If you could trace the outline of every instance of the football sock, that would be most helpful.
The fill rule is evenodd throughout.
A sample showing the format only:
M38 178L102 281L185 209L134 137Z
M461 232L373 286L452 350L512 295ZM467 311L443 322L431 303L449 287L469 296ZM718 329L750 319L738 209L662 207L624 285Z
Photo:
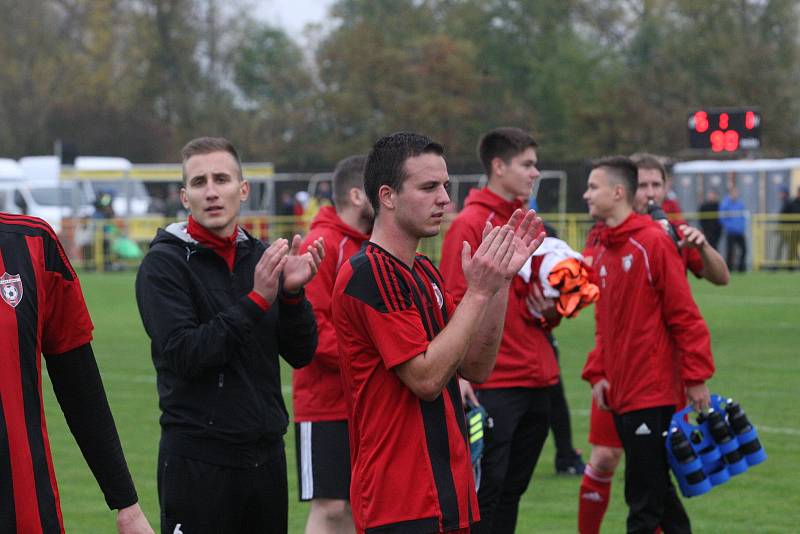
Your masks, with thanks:
M594 469L591 465L587 464L583 476L580 487L578 517L578 529L580 534L598 534L610 500L611 484L613 477L613 472L601 472Z

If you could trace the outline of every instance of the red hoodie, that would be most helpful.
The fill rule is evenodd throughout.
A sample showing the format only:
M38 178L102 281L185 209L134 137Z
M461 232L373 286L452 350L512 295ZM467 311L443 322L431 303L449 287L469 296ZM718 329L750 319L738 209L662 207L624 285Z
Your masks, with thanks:
M715 372L708 329L691 295L681 258L675 253L675 245L659 225L647 216L632 214L620 225L611 229L603 224L597 228L597 243L593 248L593 269L599 281L600 299L595 305L596 326L595 347L590 353L583 371L583 378L593 384L605 377L610 384L606 399L613 412L623 413L652 407L674 405L682 406L685 399L680 394L683 383L693 384L706 382Z
M553 349L548 339L548 333L530 313L524 303L531 287L519 276L515 276L510 287L504 329L495 367L489 379L476 387L486 389L508 388L513 387L540 388L556 384L559 377L559 370ZM457 303L466 292L466 283L461 266L462 241L467 241L474 252L480 244L485 223L489 220L495 227L504 224L515 210L522 207L522 201L510 202L485 188L471 190L466 200L464 208L454 220L443 241L440 270L450 292ZM534 256L531 283L539 283L536 278L542 258Z
M313 221L301 248L302 251L317 238L324 237L325 257L316 275L305 287L306 298L311 302L317 323L318 344L315 356L309 365L293 371L293 398L295 421L331 421L347 419L347 409L340 378L338 348L332 320L331 297L337 274L342 264L358 251L368 236L349 226L340 219L333 207L327 206L321 208Z

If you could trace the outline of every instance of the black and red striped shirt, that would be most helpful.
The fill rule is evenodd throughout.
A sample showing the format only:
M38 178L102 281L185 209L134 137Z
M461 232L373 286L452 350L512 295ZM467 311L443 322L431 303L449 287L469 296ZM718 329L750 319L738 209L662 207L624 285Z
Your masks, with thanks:
M392 369L426 351L429 343L445 326L455 307L436 268L426 257L417 254L412 269L374 243L369 242L341 268L333 293L333 315L339 346L342 379L348 403L352 477L350 497L357 531L369 533L380 527L403 533L441 532L467 528L479 518L476 493L457 377L453 377L437 399L430 402L420 399L404 384Z
M64 531L45 421L41 391L41 354L55 355L64 353L91 342L93 328L78 280L56 235L48 224L38 218L0 213L0 370L0 532L46 533Z

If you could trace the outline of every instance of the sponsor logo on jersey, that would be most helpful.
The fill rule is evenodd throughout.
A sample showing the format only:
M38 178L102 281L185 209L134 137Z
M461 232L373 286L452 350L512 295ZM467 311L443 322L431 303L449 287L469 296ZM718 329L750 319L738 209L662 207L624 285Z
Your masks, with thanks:
M12 275L5 272L0 278L0 297L9 305L14 308L16 308L23 298L23 286L20 274Z

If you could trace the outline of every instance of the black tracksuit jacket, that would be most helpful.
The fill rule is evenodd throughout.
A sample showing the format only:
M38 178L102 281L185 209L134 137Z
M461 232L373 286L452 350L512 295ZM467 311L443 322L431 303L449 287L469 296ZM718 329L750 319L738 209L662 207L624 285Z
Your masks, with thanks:
M139 269L136 281L136 297L144 327L151 340L152 357L156 371L162 427L161 451L220 465L242 467L257 465L265 460L264 452L286 432L288 416L282 395L278 354L297 369L310 362L317 345L316 323L309 303L303 296L298 303L286 303L277 298L266 312L246 296L253 288L254 268L266 247L240 228L237 239L234 269L231 273L223 258L210 249L201 245L186 232L186 223L176 223L158 232Z

